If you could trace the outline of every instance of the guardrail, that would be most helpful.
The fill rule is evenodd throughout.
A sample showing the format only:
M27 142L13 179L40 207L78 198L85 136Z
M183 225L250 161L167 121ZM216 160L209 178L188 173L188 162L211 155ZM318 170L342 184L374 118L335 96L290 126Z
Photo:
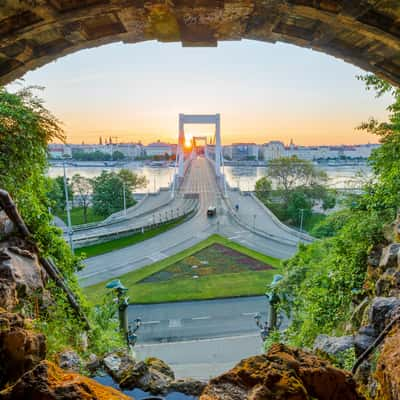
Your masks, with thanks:
M292 228L291 228L279 220L272 212L272 211L261 202L254 193L250 193L250 195L257 204L264 209L264 211L268 214L275 224L287 232L304 240L308 242L312 242L316 239L315 238L305 233L301 232L298 231Z
M123 213L121 211L112 215L103 221L73 226L72 228L74 232L78 232L95 228L99 228L104 227L111 226L117 223L141 216L144 216L155 212L164 207L169 205L174 199L171 196L167 201L161 204L153 209L146 211L141 214L136 215L132 216L126 216L124 215L112 217L116 214ZM143 202L152 194L145 196L141 201L132 207L127 209L127 212L137 209L141 208L143 206Z
M160 213L160 221L133 228L124 229L117 232L113 232L100 234L93 236L74 240L75 249L76 248L84 247L90 245L104 243L116 239L137 234L142 234L149 230L162 226L169 223L172 223L181 219L186 220L190 219L192 217L197 213L199 205L199 201L193 201L187 209L182 210L182 213L170 218L169 219L167 215L163 220Z

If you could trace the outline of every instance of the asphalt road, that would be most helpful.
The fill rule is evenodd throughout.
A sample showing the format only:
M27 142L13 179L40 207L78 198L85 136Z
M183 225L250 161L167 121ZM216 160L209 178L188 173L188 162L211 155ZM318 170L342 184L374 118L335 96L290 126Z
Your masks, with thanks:
M191 377L196 379L207 380L229 370L233 367L241 360L248 357L262 353L262 342L259 334L247 334L249 335L236 336L221 338L216 338L169 343L145 344L139 344L135 346L135 351L138 359L144 360L148 357L157 357L167 362L173 369L177 378Z
M265 296L256 296L257 297L234 298L200 301L137 305L129 305L128 314L129 320L132 321L136 318L141 318L142 324L138 332L138 343L170 342L246 335L259 333L253 317L260 312L264 321L267 313L267 302Z
M283 230L279 231L279 236L290 241L291 245L285 240L272 240L253 233L238 224L229 213L218 187L214 171L211 165L206 159L201 157L193 160L179 192L176 197L181 199L185 193L199 193L199 210L195 217L184 223L164 233L153 238L129 247L85 260L86 268L77 275L82 286L89 286L121 275L167 257L192 246L214 233L218 233L257 251L279 258L288 258L296 252L298 238ZM267 233L270 227L276 233L276 223L263 215L263 228ZM210 205L214 205L218 208L216 217L210 218L205 214ZM258 206L254 206L253 214L263 212Z

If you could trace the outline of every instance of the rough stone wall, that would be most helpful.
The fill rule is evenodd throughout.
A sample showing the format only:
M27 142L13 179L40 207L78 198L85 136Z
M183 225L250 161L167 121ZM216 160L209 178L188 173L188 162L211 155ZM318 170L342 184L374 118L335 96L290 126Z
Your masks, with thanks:
M146 40L181 41L184 46L216 46L219 40L254 39L273 43L277 41L287 42L321 51L336 56L385 78L394 84L400 85L400 1L394 0L168 0L1 0L0 5L0 85L22 76L26 72L45 64L59 57L78 50L118 41L133 43Z

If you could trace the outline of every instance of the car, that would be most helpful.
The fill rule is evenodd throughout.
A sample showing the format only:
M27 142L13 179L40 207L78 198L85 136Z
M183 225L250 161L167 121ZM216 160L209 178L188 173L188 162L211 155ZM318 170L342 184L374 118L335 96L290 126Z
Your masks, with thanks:
M210 206L209 208L208 206L207 212L207 216L211 217L216 215L216 207L214 206Z

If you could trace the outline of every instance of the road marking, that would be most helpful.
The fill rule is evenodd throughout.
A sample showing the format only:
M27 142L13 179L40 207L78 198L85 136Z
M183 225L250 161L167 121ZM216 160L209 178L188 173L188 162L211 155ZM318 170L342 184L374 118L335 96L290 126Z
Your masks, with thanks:
M257 312L244 312L246 313L242 313L241 315L246 316L254 316L258 314Z
M141 323L143 324L141 325L146 325L159 324L162 322L160 321L146 321Z
M172 328L178 328L182 327L182 321L179 319L172 319L170 320L169 321L169 326L167 327Z
M199 317L193 317L190 319L195 320L207 320L212 318L209 316L201 316Z

